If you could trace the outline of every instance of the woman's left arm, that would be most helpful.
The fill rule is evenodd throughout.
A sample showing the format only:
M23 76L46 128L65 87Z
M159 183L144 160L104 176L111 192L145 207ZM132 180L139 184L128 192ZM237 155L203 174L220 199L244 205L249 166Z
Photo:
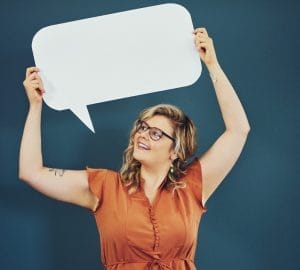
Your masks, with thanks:
M250 128L246 114L240 101L235 91L227 77L220 66L217 59L212 39L209 37L205 28L198 28L194 30L195 40L195 44L201 59L205 64L210 74L226 129L218 139L214 143L199 159L202 170L202 181L203 185L202 190L202 195L203 205L230 171L240 155L246 141Z

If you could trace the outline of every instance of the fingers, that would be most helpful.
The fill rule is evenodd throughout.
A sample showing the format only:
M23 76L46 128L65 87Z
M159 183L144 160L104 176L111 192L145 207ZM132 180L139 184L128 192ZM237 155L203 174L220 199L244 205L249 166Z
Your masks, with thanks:
M29 82L30 81L34 80L38 78L38 74L35 72L31 73L28 77Z
M36 67L30 67L26 69L26 77L25 81L27 81L35 90L40 89L43 93L45 92L41 78L37 72L41 71Z
M40 77L39 76L38 81L39 85L42 92L45 93L45 89L44 88L43 83Z
M211 48L213 48L213 43L211 38L205 36L203 37L196 37L195 40L195 45L198 50L199 51L205 49L204 51L208 51Z
M198 34L205 34L203 35L208 36L208 34L206 28L202 28L204 27L200 28L197 28L192 32L197 35Z
M203 27L199 27L201 28L196 28L193 32L194 36L195 35L194 39L195 47L196 47L201 59L206 65L206 66L218 63L217 57L215 52L213 39L209 36L207 30Z
M195 40L195 44L198 45L204 43L212 43L212 39L208 37L204 36L199 36L201 37L196 37Z
M196 28L193 32L195 35L195 39L194 39L196 47L197 46L205 44L203 43L211 44L213 43L212 39L208 36L207 30L204 28Z
M34 79L30 81L31 83L32 84L39 83L39 80L38 79Z
M196 47L199 52L202 53L207 53L211 51L210 47L211 48L209 44L205 43L200 44L202 45L197 45Z
M31 83L31 86L36 90L40 89L39 88L39 84L37 83Z
M28 67L26 70L26 78L28 78L29 77L31 73L35 72L39 72L40 71L39 68L35 67Z

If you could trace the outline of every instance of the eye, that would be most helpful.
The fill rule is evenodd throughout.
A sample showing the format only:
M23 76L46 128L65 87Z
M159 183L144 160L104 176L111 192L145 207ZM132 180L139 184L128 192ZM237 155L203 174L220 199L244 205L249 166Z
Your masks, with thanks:
M148 130L148 125L146 123L142 122L140 122L137 127L137 132L144 132Z
M160 137L161 139L162 135L161 131L156 129L152 129L152 136L154 136L154 137L159 139Z
M146 131L148 128L148 126L144 123L142 123L140 127L140 128L142 131Z

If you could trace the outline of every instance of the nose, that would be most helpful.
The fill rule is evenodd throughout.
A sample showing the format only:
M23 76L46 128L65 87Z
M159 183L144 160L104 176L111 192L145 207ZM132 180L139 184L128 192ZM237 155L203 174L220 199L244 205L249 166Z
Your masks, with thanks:
M147 140L151 139L150 138L149 129L145 131L140 134L141 137Z

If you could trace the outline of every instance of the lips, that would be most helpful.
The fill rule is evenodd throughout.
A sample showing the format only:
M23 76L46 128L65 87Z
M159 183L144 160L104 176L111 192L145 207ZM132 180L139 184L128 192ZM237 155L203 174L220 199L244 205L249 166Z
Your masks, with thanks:
M142 142L138 141L137 145L138 149L146 150L150 150L150 147L146 144Z

